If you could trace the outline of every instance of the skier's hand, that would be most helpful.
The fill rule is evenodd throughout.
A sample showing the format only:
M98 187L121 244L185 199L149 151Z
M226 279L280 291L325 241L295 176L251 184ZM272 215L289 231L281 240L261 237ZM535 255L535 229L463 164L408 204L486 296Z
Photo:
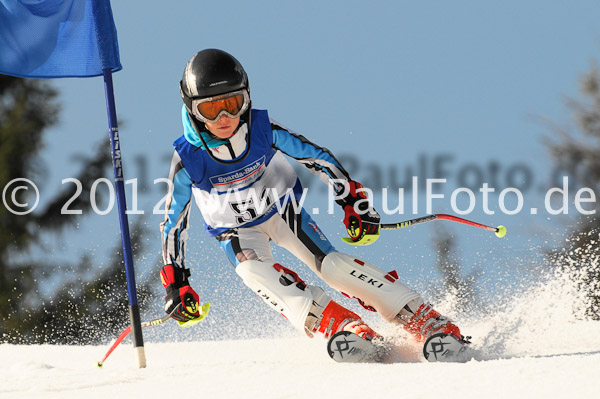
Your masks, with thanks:
M376 241L379 236L380 216L375 209L370 206L365 191L360 183L353 181L349 181L349 193L343 198L337 201L343 208L345 213L343 222L346 228L350 238L343 237L344 242L355 245L368 245Z
M172 318L180 322L187 322L200 317L199 297L189 284L188 279L191 272L187 269L171 265L166 265L160 272L162 283L166 290L165 303L165 312L171 315Z

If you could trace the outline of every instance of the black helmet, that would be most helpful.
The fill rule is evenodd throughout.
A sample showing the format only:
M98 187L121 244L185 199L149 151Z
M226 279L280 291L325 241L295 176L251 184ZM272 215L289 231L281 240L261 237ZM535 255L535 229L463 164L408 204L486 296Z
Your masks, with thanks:
M192 110L192 100L200 98L210 97L235 91L245 89L249 92L249 88L248 77L244 69L239 61L227 52L216 49L206 49L195 54L188 62L184 71L180 86L181 95L186 107L191 114Z

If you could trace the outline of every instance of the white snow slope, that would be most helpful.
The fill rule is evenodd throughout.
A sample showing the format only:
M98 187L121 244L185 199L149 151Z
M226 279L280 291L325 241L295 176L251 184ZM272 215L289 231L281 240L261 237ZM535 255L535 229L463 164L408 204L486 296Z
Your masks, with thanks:
M406 362L390 364L338 364L329 359L325 347L326 340L286 334L285 338L172 343L146 342L147 368L138 370L131 342L119 346L106 362L104 368L98 369L96 365L109 346L0 345L0 398L58 398L62 399L160 397L221 398L370 398L585 398L600 397L600 322L586 320L574 316L574 310L581 304L580 295L575 285L559 277L519 294L518 299L507 301L496 313L483 315L471 320L455 317L464 332L473 336L473 345L481 351L482 360L473 360L464 364L435 364L421 360L417 349L407 349ZM385 334L391 334L391 328L380 324L376 326ZM403 334L397 332L398 343L408 344Z

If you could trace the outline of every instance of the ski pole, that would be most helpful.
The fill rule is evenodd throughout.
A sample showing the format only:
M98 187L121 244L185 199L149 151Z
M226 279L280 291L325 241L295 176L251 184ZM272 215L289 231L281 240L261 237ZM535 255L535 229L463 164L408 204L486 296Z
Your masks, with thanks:
M505 236L506 232L506 228L502 225L495 227L485 225L455 216L446 214L433 214L401 222L388 224L380 224L380 229L385 230L391 230L405 228L414 225L436 220L446 220L460 223L494 232L497 237L501 238Z
M130 334L132 329L130 324L116 339L102 359L103 360L98 361L97 365L100 369L106 360L110 355L123 340ZM177 322L183 327L188 327L193 325L204 319L208 313L210 309L210 303L207 302L200 307L200 316L193 320L184 323L182 322ZM174 309L172 313L157 319L147 321L141 323L141 328L159 325L164 323L169 320L176 309Z
M130 334L132 329L130 324L116 339L102 359L102 360L98 361L97 365L100 369L103 365L103 364L109 356L120 343ZM165 315L164 317L144 322L141 323L141 328L163 324L171 318L171 315Z

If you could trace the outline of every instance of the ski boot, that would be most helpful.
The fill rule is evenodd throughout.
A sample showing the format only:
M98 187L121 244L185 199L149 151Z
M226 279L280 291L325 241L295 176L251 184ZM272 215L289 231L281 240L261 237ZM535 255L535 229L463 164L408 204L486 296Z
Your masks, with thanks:
M333 335L341 331L346 331L357 335L366 340L371 340L381 336L372 329L355 313L347 309L331 299L320 287L314 286L309 286L313 297L313 302L308 314L305 325L305 332L312 338L316 332L322 333L324 337L328 339Z
M404 329L410 333L419 342L424 342L423 350L424 358L431 362L466 362L472 357L467 349L470 342L470 337L464 337L461 333L459 328L448 319L433 309L431 305L422 303L418 308L404 325ZM402 320L406 320L406 313L398 316ZM410 303L405 309L410 311Z

